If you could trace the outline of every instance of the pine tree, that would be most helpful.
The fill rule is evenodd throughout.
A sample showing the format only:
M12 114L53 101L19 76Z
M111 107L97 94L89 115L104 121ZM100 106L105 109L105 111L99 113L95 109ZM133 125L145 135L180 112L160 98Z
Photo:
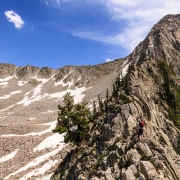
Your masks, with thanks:
M109 93L107 88L106 93L106 100L104 102L105 108L105 112L108 112L108 107L109 97Z
M114 98L116 95L116 91L115 84L113 84L113 88L112 95Z
M109 92L107 88L106 93L106 100L108 103L109 97Z
M95 100L93 103L93 116L96 117L97 113Z
M52 131L54 132L65 133L65 134L64 138L65 142L71 142L74 144L78 144L85 140L86 139L87 131L89 128L89 124L91 120L92 116L90 111L88 107L87 106L87 102L85 101L81 102L83 103L74 104L74 102L73 97L69 94L71 93L67 93L63 98L64 106L58 105L58 110L59 108L58 115L58 120L56 128Z
M99 94L98 96L99 108L99 109L101 113L105 110L103 110L104 106L101 98Z

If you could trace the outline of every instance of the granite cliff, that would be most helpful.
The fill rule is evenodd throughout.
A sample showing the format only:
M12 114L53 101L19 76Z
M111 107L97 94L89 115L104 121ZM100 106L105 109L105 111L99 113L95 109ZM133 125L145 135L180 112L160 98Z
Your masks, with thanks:
M108 99L108 110L94 119L89 132L89 138L85 143L78 147L72 146L67 153L51 178L51 180L63 179L72 180L80 179L85 180L89 179L94 180L133 180L137 179L144 180L176 180L180 179L180 155L180 100L180 15L167 15L155 25L147 36L125 60L130 62L126 76L121 79L117 89L117 94ZM144 137L140 143L137 138L136 123L139 116L145 120Z

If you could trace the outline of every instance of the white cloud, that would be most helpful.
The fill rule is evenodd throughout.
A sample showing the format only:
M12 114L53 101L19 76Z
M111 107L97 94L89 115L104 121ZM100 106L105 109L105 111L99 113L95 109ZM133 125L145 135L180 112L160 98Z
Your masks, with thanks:
M108 62L112 61L112 59L108 59L110 58L106 59L106 62Z
M157 0L159 1L153 0L144 2L143 0L136 0L138 1L130 0L123 1L115 0L108 0L107 4L106 2L106 7L111 16L112 20L118 21L125 20L126 22L125 26L122 31L119 32L116 36L121 46L122 46L131 51L133 50L136 45L138 45L139 42L143 40L150 30L154 24L155 24L164 16L168 14L175 14L179 13L180 6L180 2L178 2L175 0L170 1L168 0ZM114 37L114 35L111 36Z
M144 0L136 0L138 1L130 0L123 1L117 0L107 0L105 4L104 1L99 1L105 9L106 14L112 22L119 23L119 30L115 29L116 33L112 34L108 34L103 32L98 29L94 29L94 31L81 31L80 29L73 32L72 34L81 38L85 38L89 39L103 43L114 45L118 45L126 49L130 52L138 45L140 41L142 41L151 29L153 25L157 23L163 17L168 14L175 14L179 13L180 5L180 1L174 0L168 1L170 0L153 0L144 2ZM89 3L89 0L84 0L84 1Z
M9 11L5 11L4 13L6 16L9 22L15 23L14 24L15 28L20 29L21 29L24 24L24 22L20 16L11 10Z

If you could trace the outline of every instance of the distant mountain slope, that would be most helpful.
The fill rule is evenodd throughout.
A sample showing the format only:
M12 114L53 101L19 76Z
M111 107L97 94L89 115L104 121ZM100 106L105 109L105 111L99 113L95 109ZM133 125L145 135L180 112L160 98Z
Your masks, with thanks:
M129 62L124 59L119 59L114 61L94 66L66 66L55 70L47 67L41 68L31 66L19 67L9 64L0 64L0 134L1 138L0 157L1 177L8 179L19 179L23 177L22 179L30 178L30 180L34 173L38 180L42 175L42 179L52 173L59 161L57 158L59 156L58 152L64 147L61 135L55 136L53 135L52 130L56 124L58 106L61 102L62 97L66 92L70 92L74 97L75 103L80 102L84 97L91 105L91 101L97 99L98 94L102 94L103 97L108 87L111 92L114 80L119 74L119 70L126 66ZM39 147L42 141L47 145L37 151L33 149ZM53 139L54 145L49 143L50 139ZM41 175L40 167L44 173L47 174ZM62 147L58 145L58 143L62 144ZM49 159L51 155L51 160Z

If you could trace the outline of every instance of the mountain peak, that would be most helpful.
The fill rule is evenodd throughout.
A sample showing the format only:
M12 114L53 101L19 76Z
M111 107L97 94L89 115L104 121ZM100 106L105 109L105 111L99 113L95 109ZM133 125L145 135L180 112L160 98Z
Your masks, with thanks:
M155 24L145 39L141 42L139 44L130 55L129 58L132 62L132 64L140 65L141 64L146 60L148 60L152 58L156 60L165 60L169 63L171 63L174 65L176 73L180 76L180 71L179 73L180 65L179 59L180 55L180 14L176 15L173 15L169 14L171 15L167 15L160 20L157 24Z

